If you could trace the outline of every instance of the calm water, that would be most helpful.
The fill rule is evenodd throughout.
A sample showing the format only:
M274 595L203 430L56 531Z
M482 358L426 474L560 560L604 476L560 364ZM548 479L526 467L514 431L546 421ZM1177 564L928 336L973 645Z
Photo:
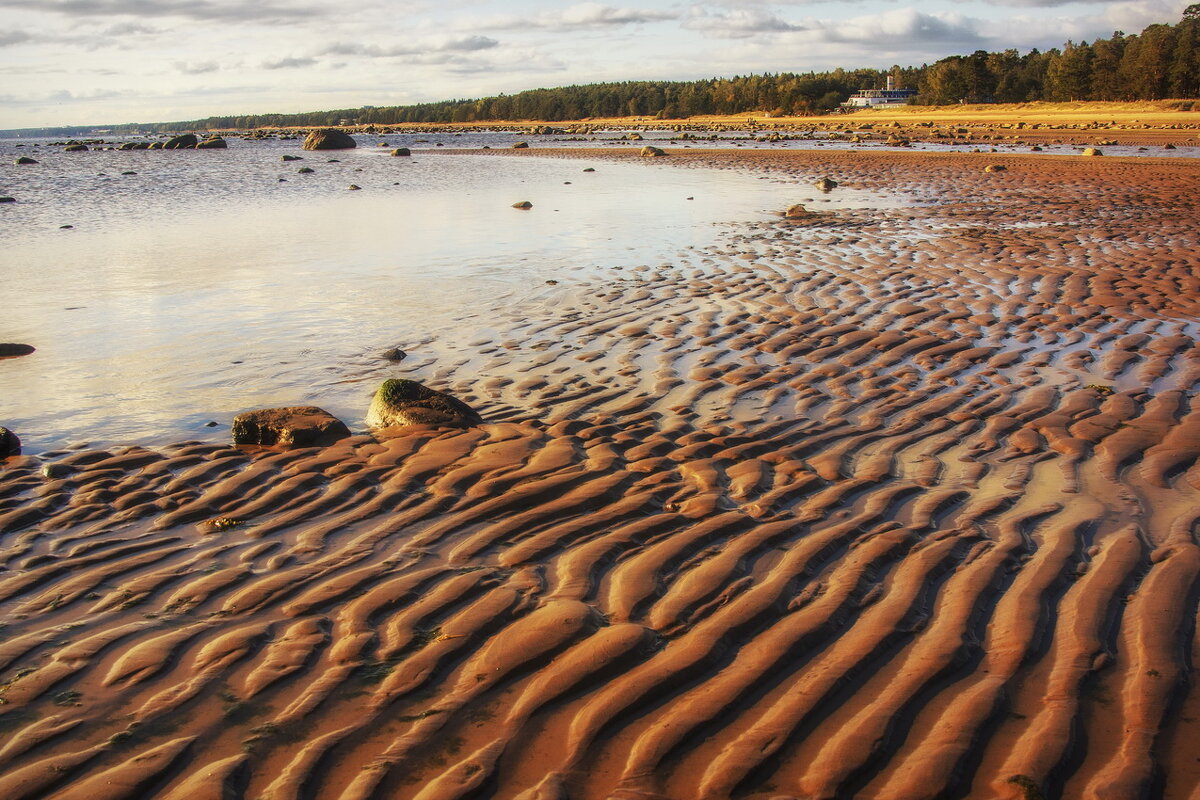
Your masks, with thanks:
M398 370L377 355L398 344L421 359L423 342L461 348L487 330L497 309L564 296L582 283L619 276L621 268L664 263L685 248L710 245L726 223L760 219L815 192L728 171L685 170L658 163L619 164L560 159L516 159L417 151L412 158L392 158L375 146L330 153L302 152L298 142L231 142L227 151L94 151L64 154L59 147L0 144L0 191L19 200L0 206L5 245L0 260L6 298L0 339L37 346L33 356L0 361L0 424L15 429L29 453L86 441L98 444L227 438L231 416L255 407L314 403L358 425L375 384ZM36 166L14 166L21 153L38 159ZM510 207L523 199L535 204L530 212ZM857 202L849 192L835 194L842 205ZM303 155L304 161L281 162L282 153Z

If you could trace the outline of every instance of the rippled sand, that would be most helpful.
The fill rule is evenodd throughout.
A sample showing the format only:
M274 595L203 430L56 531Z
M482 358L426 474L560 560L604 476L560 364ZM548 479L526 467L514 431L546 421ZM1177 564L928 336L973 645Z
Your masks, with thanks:
M1170 161L875 153L688 153L661 166L761 170L810 197L810 183L825 174L849 187L908 194L918 204L748 225L714 249L505 307L429 381L477 406L490 422L472 431L420 430L392 438L357 436L325 450L269 451L197 443L9 459L0 475L0 682L0 798L260 798L811 798L1200 798L1197 613L1200 501L1200 351L1198 347L1200 164ZM220 530L203 522L219 516L247 522Z

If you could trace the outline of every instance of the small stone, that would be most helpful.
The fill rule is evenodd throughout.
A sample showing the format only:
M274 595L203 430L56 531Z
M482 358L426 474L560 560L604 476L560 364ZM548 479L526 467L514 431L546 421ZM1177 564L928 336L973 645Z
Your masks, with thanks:
M1005 171L1008 169L1005 165L997 164L989 164L984 169L985 173L993 173Z
M1099 148L1093 147L1088 147L1083 150L1082 155L1085 156L1102 156L1103 152Z
M81 152L86 151L89 149L86 145L80 144L75 144L73 145L69 145L64 148L64 152Z
M232 427L233 442L239 444L312 446L323 446L351 435L345 424L324 410L314 406L261 409L236 415Z
M640 154L643 157L662 157L667 156L667 152L660 148L647 145L641 149Z
M215 421L208 421L204 426L204 427L211 428L218 427L219 423Z
M59 480L64 478L71 474L75 470L68 465L53 463L55 464L47 464L42 467L41 473L45 478L53 480Z
M0 196L0 203L12 203L16 202L16 198L9 196Z
M784 214L785 218L792 219L799 219L808 217L810 214L802 204L794 204L787 209Z
M306 167L301 167L296 171L300 174L311 174L315 172L314 168Z
M280 157L282 161L287 162L302 160L304 159L298 156L290 155L284 155Z
M397 362L407 358L407 353L398 347L393 347L383 352L380 357L386 360Z
M529 147L527 142L522 141L516 143L512 145L512 149L528 149Z
M346 188L349 190L354 191L361 190L361 187L355 184L351 184Z
M25 156L21 156L16 159L14 163L17 165L34 165L40 163L36 160L32 158Z
M74 228L74 226L72 225L66 224L68 225L61 225L60 228L61 229L65 230Z
M583 170L584 173L593 173L597 170L594 168L589 167L584 169Z
M533 207L532 203L528 201L521 201L513 204L512 208L523 210L528 210Z
M840 185L827 177L824 177L816 182L815 186L822 192L828 192Z
M399 157L410 156L411 152L409 148L405 147L400 147L392 150L390 155L394 157Z

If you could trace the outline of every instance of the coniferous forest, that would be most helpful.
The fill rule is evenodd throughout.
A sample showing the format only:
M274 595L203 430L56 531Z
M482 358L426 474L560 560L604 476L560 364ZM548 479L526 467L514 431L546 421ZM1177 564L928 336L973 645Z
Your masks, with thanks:
M781 116L821 113L833 110L859 88L882 87L889 72L898 78L900 86L918 88L915 105L941 105L957 103L1016 103L1038 101L1128 101L1200 98L1200 3L1189 5L1178 24L1155 24L1134 35L1116 31L1108 39L1067 43L1060 49L1019 53L1016 49L951 56L921 67L894 66L891 70L861 69L755 75L687 81L627 81L530 90L508 95L390 107L369 107L302 113L210 117L194 121L127 127L162 131L350 124L459 123L510 120L579 120L601 117L645 116L674 119L703 115L730 115L756 111Z

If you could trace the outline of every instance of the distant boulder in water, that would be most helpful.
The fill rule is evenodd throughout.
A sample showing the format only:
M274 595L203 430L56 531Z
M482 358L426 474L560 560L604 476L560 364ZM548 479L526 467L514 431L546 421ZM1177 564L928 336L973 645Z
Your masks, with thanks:
M205 139L196 145L196 149L226 149L228 145L226 141L222 137L214 136Z
M529 145L527 142L521 141L512 145L512 149L528 149Z
M81 144L72 144L64 147L64 152L78 152L89 151L87 145Z
M390 155L395 157L410 156L411 152L409 148L405 147L400 147L392 150Z
M40 163L32 158L24 156L21 156L16 159L14 163L17 165L32 165Z
M319 129L309 133L302 145L302 149L311 150L355 149L357 145L353 137L341 131L334 129Z
M198 137L194 134L189 133L173 137L163 144L163 149L181 149L194 148L199 142Z

